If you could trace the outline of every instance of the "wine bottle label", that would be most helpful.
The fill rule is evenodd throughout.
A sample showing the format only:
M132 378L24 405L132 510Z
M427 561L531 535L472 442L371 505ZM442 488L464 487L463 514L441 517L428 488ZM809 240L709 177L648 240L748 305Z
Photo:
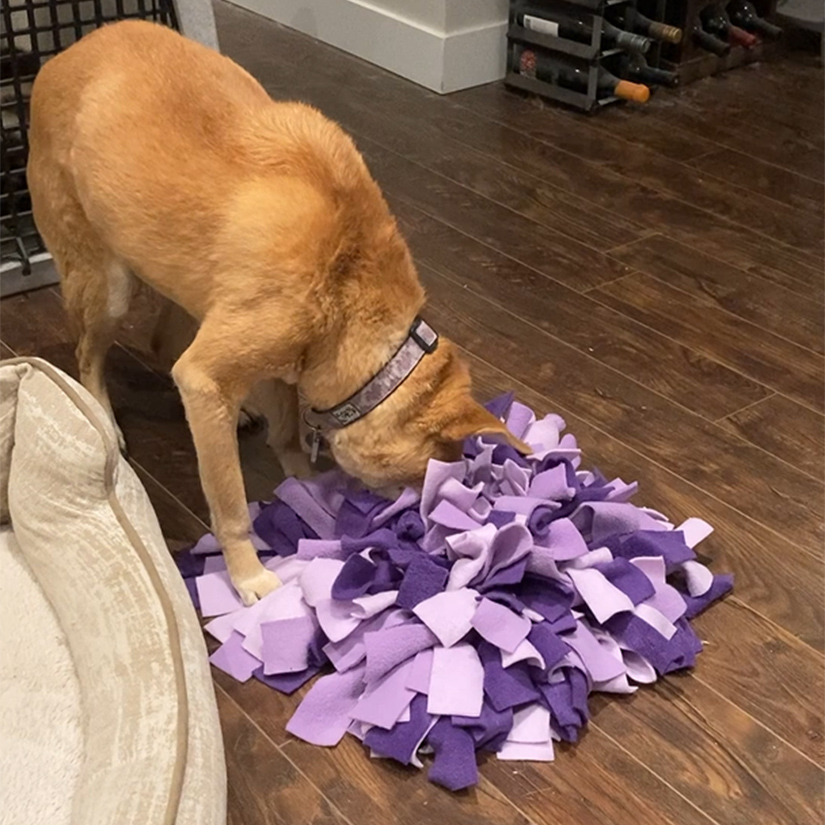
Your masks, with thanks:
M558 37L559 26L556 22L537 17L530 15L523 16L523 27L529 30Z
M536 71L537 61L535 53L530 50L523 50L520 55L519 60L519 73L524 76L536 78Z

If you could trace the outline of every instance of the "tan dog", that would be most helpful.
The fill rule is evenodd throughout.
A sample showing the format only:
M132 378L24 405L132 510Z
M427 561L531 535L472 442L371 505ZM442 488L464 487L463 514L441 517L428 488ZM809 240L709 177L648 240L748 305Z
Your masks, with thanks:
M270 443L288 474L309 470L298 437L298 388L314 408L327 409L350 397L393 357L425 300L407 247L377 186L348 135L308 105L274 102L253 78L233 62L156 24L123 21L90 34L43 66L33 87L28 175L36 222L60 273L65 301L78 335L77 355L82 383L113 416L103 374L104 359L128 306L135 276L194 318L198 332L171 370L183 400L198 456L202 485L234 585L248 605L280 584L259 562L252 545L235 431L241 405L251 392L270 425ZM429 459L457 459L462 439L476 433L498 433L524 452L528 449L470 397L468 373L450 342L442 340L435 352L425 356L402 386L363 419L328 434L333 455L342 468L373 486L420 483Z

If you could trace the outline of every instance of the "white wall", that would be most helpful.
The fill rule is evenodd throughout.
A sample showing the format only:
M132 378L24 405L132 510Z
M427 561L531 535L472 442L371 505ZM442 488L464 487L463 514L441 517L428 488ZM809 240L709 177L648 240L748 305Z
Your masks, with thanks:
M230 0L236 4L337 47L440 93L445 93L503 78L505 71L507 0Z

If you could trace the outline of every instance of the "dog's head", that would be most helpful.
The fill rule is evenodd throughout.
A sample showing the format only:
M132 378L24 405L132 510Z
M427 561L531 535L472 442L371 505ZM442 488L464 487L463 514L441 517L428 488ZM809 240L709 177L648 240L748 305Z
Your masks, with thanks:
M529 446L513 435L503 423L471 397L469 371L449 341L442 339L437 350L425 358L396 392L363 419L343 429L331 433L329 438L331 450L339 466L372 488L389 495L406 486L420 487L430 460L455 461L461 457L464 439L477 435L485 435L509 444L523 454L531 452Z

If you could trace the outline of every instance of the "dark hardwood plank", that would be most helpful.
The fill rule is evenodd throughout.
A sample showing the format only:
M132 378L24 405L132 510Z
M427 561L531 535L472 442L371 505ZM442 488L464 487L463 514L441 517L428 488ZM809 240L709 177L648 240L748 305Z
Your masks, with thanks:
M759 130L752 127L744 129L739 124L727 125L716 122L701 111L692 110L688 107L676 106L663 113L654 110L653 115L673 127L697 136L703 135L712 139L727 148L735 150L745 155L752 155L763 161L817 181L823 181L823 165L821 149L805 140L779 141L770 130Z
M228 780L228 825L352 825L352 821L342 815L284 755L221 689L216 691L226 756Z
M761 328L819 353L825 352L825 326L823 307L811 301L809 296L800 295L751 275L662 235L657 235L622 247L611 254L632 268L648 273L708 304L721 307Z
M700 83L683 87L678 94L689 98L692 105L708 113L709 118L720 119L732 125L738 123L748 128L756 127L762 130L770 130L779 141L800 140L825 149L825 113L822 96L818 92L810 66L805 68L802 75L797 74L792 57L784 56L748 66L736 71L726 72ZM754 83L762 84L761 94L753 94Z
M807 211L816 216L823 216L823 184L810 178L801 176L781 167L751 158L737 151L726 149L720 149L690 162L690 164L703 172L760 195L766 196L792 207Z
M596 697L594 719L596 725L627 748L713 819L726 825L776 825L780 823L811 825L821 822L823 814L823 771L764 727L691 675L669 677L651 690L641 690L629 700L618 701L613 697ZM702 673L701 661L696 672Z
M760 77L766 84L765 90L772 87L778 90L771 98L764 93L758 95L748 92L757 78L753 72L731 71L682 88L676 95L676 104L704 114L708 122L755 135L756 151L769 134L778 143L786 145L792 150L800 145L810 150L825 149L825 137L823 133L823 101L812 98L804 101L787 90L781 90L782 83L774 83L764 75ZM780 65L784 62L780 60L771 65Z
M422 279L432 298L428 313L435 324L450 331L452 339L480 357L495 352L496 365L529 386L541 391L549 387L556 402L623 440L626 444L669 466L680 475L774 529L782 531L815 554L821 547L823 527L820 521L822 486L798 471L669 402L641 386L591 360L559 341L551 346L515 315L503 314L471 289L462 289L431 269L421 268Z
M580 291L612 280L630 271L627 267L599 252L562 236L460 186L396 155L377 144L360 137L358 143L374 175L385 190L495 249L517 255L518 259L554 279Z
M774 242L743 227L728 222L681 199L678 192L675 197L650 202L646 186L633 200L622 204L623 211L639 219L645 218L651 225L667 224L670 234L703 251L780 283L800 282L821 287L822 266L818 258ZM517 123L524 134L570 153L578 153L592 162L602 157L608 164L623 152L624 142L617 142L614 135L602 135L599 142L583 132L584 127L579 120L563 119L559 109L547 107L509 92L497 83L460 94L473 95L471 100L465 99L469 108L507 126ZM645 120L630 120L631 128L642 133L645 128ZM630 194L635 194L640 181L634 176L629 179ZM637 113L626 111L621 116L628 118Z
M294 695L287 696L253 678L241 685L231 677L213 667L212 672L213 681L222 690L265 730L268 737L280 747L291 738L284 728L303 697L311 687L311 683L298 690ZM207 634L207 644L210 654L220 645Z
M825 417L780 395L776 395L733 414L718 422L720 426L738 435L742 438L791 463L818 479L822 479L825 474L823 459L825 452Z
M208 525L188 510L179 499L165 488L149 473L132 459L130 462L143 485L151 502L170 552L174 553L189 547L210 529Z
M743 80L772 85L781 93L790 97L796 97L800 102L816 104L821 111L823 101L815 82L818 78L814 70L821 69L821 62L815 50L798 51L791 49L779 59L751 65L742 75Z
M12 358L17 355L4 343L0 341L0 358L5 359Z
M577 154L629 178L635 183L647 186L706 211L799 249L822 256L822 224L816 217L747 192L709 175L698 175L695 169L648 150L644 147L606 135L590 127L589 122L555 109L530 107L528 102L497 86L486 86L471 90L464 99L468 106L484 111L496 111L518 119L523 131L560 149ZM527 118L525 108L531 108L531 118Z
M698 661L696 672L704 683L736 705L817 764L825 767L825 739L822 734L825 723L821 698L825 689L825 658L789 635L782 633L744 604L733 600L728 600L698 616L694 623L695 632L708 643Z
M668 285L653 276L637 273L598 290L599 300L639 322L658 330L695 349L819 411L824 409L822 356L769 333L749 322L744 321L721 309L707 298L698 298Z
M696 137L713 141L723 146L821 182L824 174L822 148L818 140L811 140L808 134L801 134L780 121L770 124L760 123L749 116L744 123L737 108L707 112L705 98L697 98L698 89L686 95L662 97L646 112L650 117L670 127ZM821 110L821 101L812 104ZM798 100L796 105L805 105Z
M660 823L664 825L708 825L711 820L697 807L595 726L591 725L578 743L572 747L556 743L556 755L553 763L519 763L501 762L491 758L485 761L481 769L483 775L509 798L514 800L535 825L582 825L592 823Z
M296 740L291 740L283 746L283 751L343 814L362 825L420 825L425 822L441 822L455 825L528 825L528 819L517 810L518 800L509 801L493 784L482 777L480 785L457 794L451 794L427 782L426 771L405 767L387 760L371 760L362 744L348 735L335 749L321 749Z
M390 197L390 203L409 241L416 260L434 268L460 285L470 287L568 344L669 398L712 420L719 417L717 411L744 406L748 399L759 399L769 393L764 387L640 324L629 322L610 309L545 277L515 260L471 239L400 200Z
M819 557L801 551L797 545L702 490L686 482L668 469L626 446L619 440L554 404L546 395L534 391L477 357L464 351L472 370L474 391L480 400L487 400L503 392L515 389L518 398L542 415L552 412L561 413L582 449L584 467L597 467L609 477L620 476L628 481L638 481L640 489L635 500L667 514L675 525L692 516L701 517L715 527L715 531L699 548L702 558L718 572L732 572L735 577L735 591L733 597L819 652L825 647L825 574Z

